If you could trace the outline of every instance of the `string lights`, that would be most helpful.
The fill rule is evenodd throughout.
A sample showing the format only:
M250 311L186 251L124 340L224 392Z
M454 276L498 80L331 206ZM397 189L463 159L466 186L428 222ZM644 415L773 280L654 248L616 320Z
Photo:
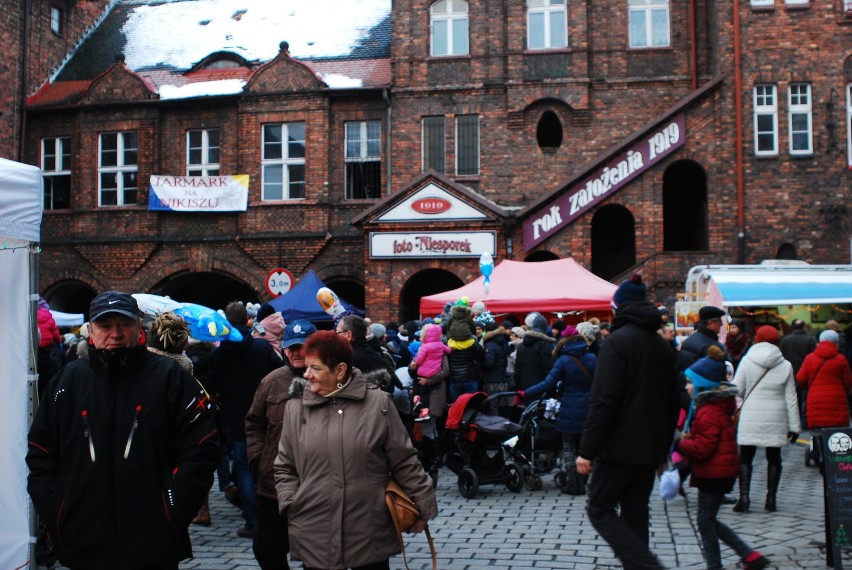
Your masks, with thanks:
M41 253L42 249L38 244L34 244L23 246L10 246L6 243L4 243L0 246L0 250L5 251L9 251L13 252L16 250L26 249L33 253Z

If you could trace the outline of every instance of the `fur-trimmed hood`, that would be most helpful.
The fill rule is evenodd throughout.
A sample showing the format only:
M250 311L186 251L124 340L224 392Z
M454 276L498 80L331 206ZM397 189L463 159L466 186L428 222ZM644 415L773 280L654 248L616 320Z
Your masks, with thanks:
M521 342L526 346L530 345L540 340L552 343L556 340L551 336L533 329L526 330L526 332Z

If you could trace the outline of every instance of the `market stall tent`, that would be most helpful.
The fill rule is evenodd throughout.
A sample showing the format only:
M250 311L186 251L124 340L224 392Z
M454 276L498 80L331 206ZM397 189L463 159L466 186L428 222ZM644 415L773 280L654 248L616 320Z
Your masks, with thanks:
M483 286L484 276L480 277L457 289L423 297L420 303L420 312L424 317L439 314L447 302L454 303L462 297L467 296L471 303L480 300L486 303L488 310L494 314L531 312L610 311L612 297L617 286L591 273L571 258L541 262L524 262L505 260L495 266L492 273L489 294L485 293Z
M300 319L312 322L331 321L332 317L324 310L317 300L316 296L319 289L326 286L313 270L309 270L287 293L268 302L278 311L281 312L284 319L288 323L293 320ZM339 300L350 313L363 316L364 312L345 300Z
M35 371L36 338L35 333L36 282L34 258L39 240L42 211L42 178L39 168L0 158L0 244L0 288L3 292L3 301L0 305L0 321L7 325L0 328L0 344L2 351L0 362L0 391L3 395L3 412L0 419L0 495L0 568L18 569L26 567L31 559L30 537L32 529L29 514L29 500L26 489L26 471L27 433L32 407L30 397L36 382Z

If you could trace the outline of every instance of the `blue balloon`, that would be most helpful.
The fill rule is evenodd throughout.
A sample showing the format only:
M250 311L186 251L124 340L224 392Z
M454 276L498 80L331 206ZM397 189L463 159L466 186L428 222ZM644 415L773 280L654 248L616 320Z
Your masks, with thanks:
M235 328L221 315L213 309L192 303L184 303L182 307L174 309L175 313L184 318L189 326L191 336L198 340L215 342L216 341L227 340L239 342L243 338L241 333Z

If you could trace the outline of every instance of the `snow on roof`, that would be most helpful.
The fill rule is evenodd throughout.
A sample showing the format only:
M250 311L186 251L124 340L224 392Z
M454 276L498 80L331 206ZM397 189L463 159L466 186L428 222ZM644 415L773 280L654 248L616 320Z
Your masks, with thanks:
M246 80L230 79L225 80L211 81L189 83L181 86L167 85L161 85L158 91L161 99L180 99L192 97L234 94L241 92L246 83Z
M222 51L234 52L249 61L267 61L277 56L281 41L288 41L290 54L295 58L307 59L349 56L369 34L371 30L390 14L390 0L168 0L130 6L126 21L121 30L126 39L124 53L126 65L135 71L161 66L187 70L212 53Z

